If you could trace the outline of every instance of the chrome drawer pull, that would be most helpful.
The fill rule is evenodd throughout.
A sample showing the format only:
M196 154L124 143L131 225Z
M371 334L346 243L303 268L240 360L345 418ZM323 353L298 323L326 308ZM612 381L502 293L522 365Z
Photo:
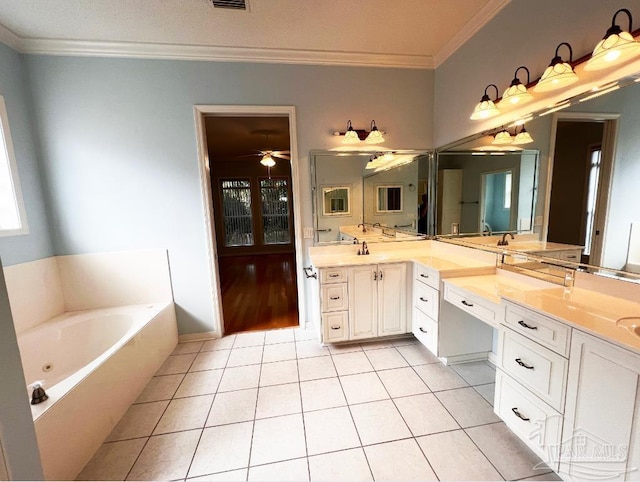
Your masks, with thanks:
M424 333L425 333L425 334L429 332L422 327L419 327L419 330Z
M423 298L425 297L420 297L419 299L424 302L428 302L430 300Z
M534 367L526 364L519 358L515 359L515 362L522 367L526 368L531 370L535 368Z
M537 330L539 328L536 326L531 326L527 324L522 320L519 320L517 323L521 326L525 328L533 330Z
M467 300L462 300L461 303L466 306L468 307L472 307L474 306L473 304L466 301Z
M330 297L331 300L338 300L341 298L338 296L336 297Z
M340 326L334 327L336 326L332 326L331 329L334 330L338 330L342 328Z
M329 274L330 279L331 278L336 278L341 276L338 274Z
M526 417L525 417L521 414L519 412L516 406L515 408L512 408L513 413L519 418L524 421L530 421L530 419Z
M419 275L423 278L429 278L429 275L427 275L422 273Z
M383 278L383 273L381 270L379 273L379 279L382 280Z

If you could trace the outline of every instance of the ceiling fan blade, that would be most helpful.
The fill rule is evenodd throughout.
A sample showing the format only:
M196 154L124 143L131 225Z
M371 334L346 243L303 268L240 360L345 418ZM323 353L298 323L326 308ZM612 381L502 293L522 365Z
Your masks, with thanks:
M290 156L286 155L277 155L279 154L272 153L271 156L274 157L283 159L288 160L290 160Z
M290 151L288 150L283 150L281 151L270 151L272 155L276 155L276 156L284 154L285 155L289 155L290 153Z

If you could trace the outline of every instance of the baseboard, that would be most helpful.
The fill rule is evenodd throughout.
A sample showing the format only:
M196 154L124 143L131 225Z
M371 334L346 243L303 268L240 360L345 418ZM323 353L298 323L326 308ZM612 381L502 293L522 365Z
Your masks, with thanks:
M498 366L498 358L497 354L493 352L489 352L487 357L487 361L491 363L494 367L494 368Z
M220 335L216 332L203 332L199 333L185 334L179 335L178 342L186 342L199 341L215 339L220 338Z
M477 353L458 355L446 357L438 357L445 365L450 365L460 363L475 361L483 361L488 359L488 352L481 352Z

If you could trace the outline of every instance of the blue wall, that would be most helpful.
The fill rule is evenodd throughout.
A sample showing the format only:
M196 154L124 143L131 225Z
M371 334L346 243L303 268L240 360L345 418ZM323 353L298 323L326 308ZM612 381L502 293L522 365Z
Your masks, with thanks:
M168 249L181 334L212 331L212 312L204 217L198 167L193 106L197 104L243 105L292 105L296 107L301 190L302 225L312 227L312 204L310 186L309 150L335 147L339 142L330 132L342 129L349 118L357 128L367 126L373 118L388 133L386 146L398 148L432 148L433 123L433 71L422 70L124 59L41 56L26 56L26 67L33 96L43 154L42 167L49 194L53 245L56 255L159 247Z
M54 253L49 231L49 224L38 160L39 156L30 92L28 88L23 57L0 43L0 93L5 100L18 171L18 175L24 198L29 234L18 236L0 237L0 256L5 266L48 257Z

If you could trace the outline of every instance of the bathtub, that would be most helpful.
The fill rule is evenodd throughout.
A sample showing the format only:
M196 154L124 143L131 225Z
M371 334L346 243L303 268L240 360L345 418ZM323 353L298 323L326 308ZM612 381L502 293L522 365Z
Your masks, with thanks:
M46 480L73 480L92 456L177 344L177 332L174 305L170 302L64 313L19 335L18 340L27 385L42 380L49 399L43 403L31 406L44 472Z

